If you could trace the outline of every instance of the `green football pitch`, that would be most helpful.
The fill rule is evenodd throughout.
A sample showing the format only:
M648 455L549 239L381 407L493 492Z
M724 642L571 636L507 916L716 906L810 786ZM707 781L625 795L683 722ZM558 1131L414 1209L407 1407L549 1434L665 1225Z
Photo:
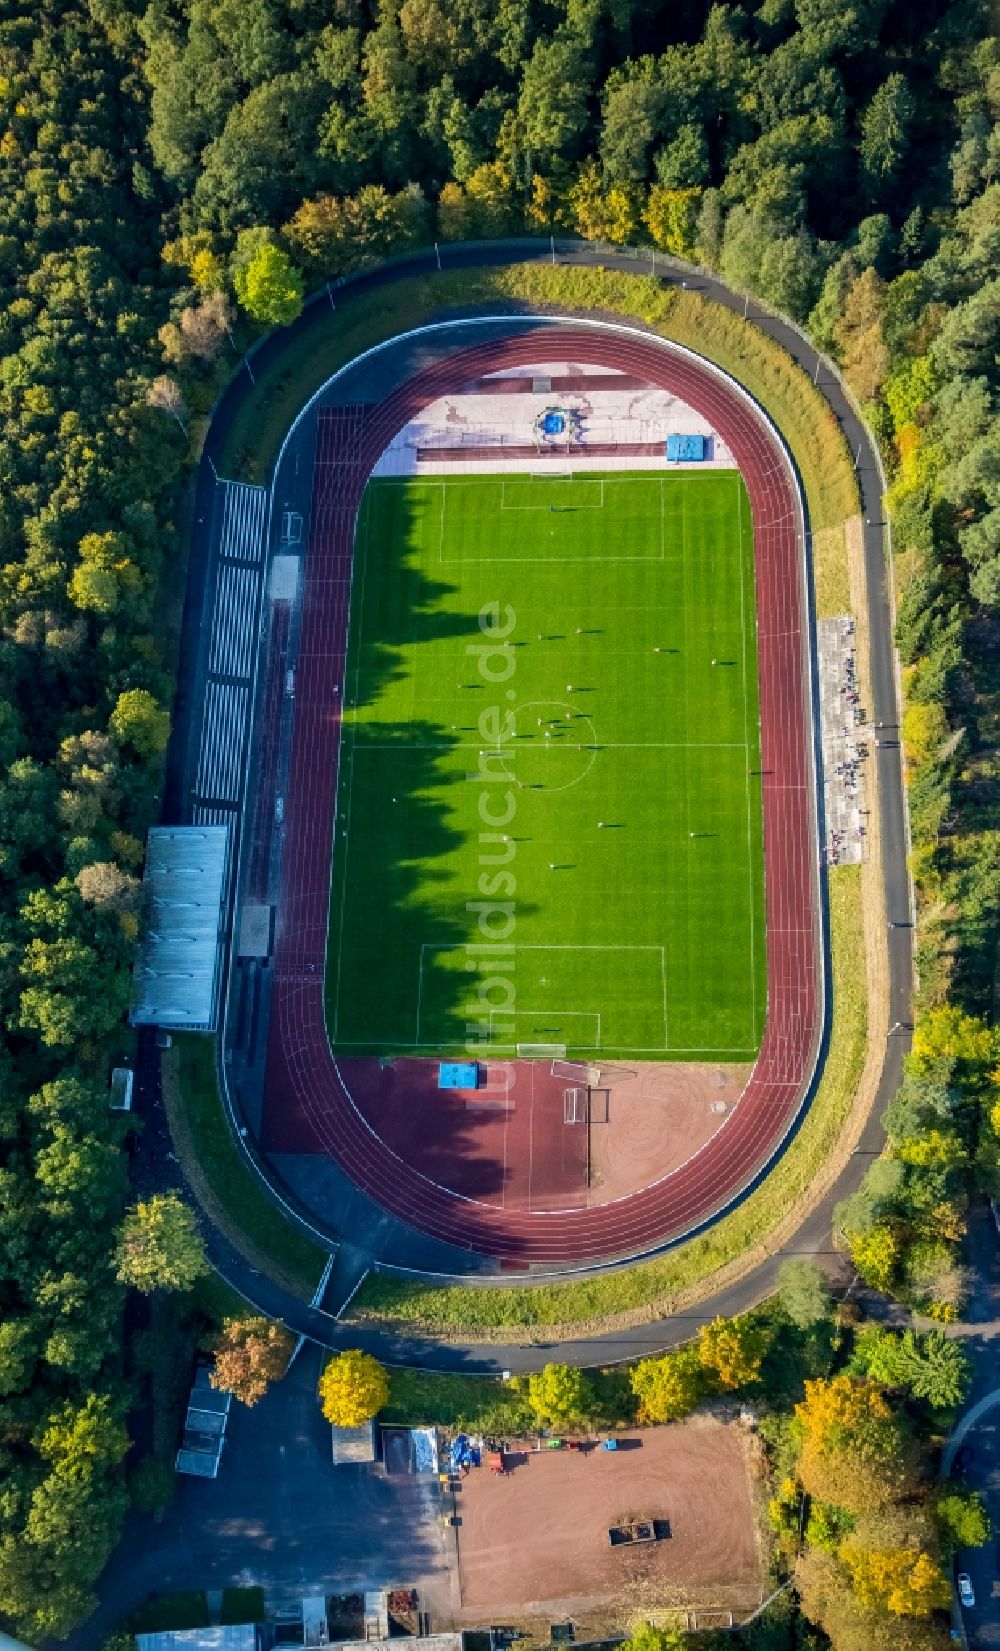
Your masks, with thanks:
M738 471L474 476L370 481L359 514L352 588L329 936L326 1021L334 1049L345 1054L455 1054L478 1042L482 1054L565 1050L570 1057L746 1060L760 1047L766 1000L755 597L749 500Z

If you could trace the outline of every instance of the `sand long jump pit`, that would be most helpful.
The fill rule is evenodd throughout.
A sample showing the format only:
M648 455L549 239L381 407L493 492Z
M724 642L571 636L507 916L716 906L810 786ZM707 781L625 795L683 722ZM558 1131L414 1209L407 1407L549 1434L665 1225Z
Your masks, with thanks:
M740 1428L705 1416L681 1425L634 1430L616 1450L513 1452L513 1469L501 1477L481 1468L465 1478L456 1497L458 1558L462 1611L464 1620L503 1620L604 1609L626 1621L644 1606L697 1603L741 1610L759 1600L761 1571L751 1491ZM608 1527L630 1516L669 1522L670 1537L634 1548L611 1548Z

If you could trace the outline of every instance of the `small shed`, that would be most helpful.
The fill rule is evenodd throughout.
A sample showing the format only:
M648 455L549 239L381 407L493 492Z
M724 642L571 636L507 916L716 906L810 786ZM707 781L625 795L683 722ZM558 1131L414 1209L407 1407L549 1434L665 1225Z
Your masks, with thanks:
M376 1461L376 1433L374 1419L352 1428L331 1426L332 1461L334 1465L367 1465Z
M704 460L706 444L704 435L698 434L677 434L668 435L666 451L668 462L700 462Z

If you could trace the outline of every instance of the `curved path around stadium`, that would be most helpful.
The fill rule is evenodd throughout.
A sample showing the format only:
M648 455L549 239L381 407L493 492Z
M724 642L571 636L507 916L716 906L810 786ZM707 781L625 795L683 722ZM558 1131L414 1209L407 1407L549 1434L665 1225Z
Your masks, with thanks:
M776 433L746 393L705 360L634 330L527 316L504 337L453 351L400 384L358 422L353 408L320 407L309 549L305 559L290 770L285 789L283 866L275 938L267 1075L269 1103L305 1113L318 1140L354 1184L390 1213L436 1239L496 1260L551 1267L576 1266L651 1251L700 1227L730 1204L772 1159L797 1117L813 1080L824 1020L823 942L818 871L808 606L801 506L796 479ZM344 680L355 519L369 474L394 435L432 401L487 373L537 360L540 353L621 370L678 396L704 416L729 447L746 481L752 512L756 585L764 832L768 1009L761 1050L748 1083L722 1128L687 1162L645 1188L603 1205L543 1212L514 1209L461 1196L402 1162L372 1128L354 1098L379 1081L377 1061L338 1062L330 1051L325 1018L324 978L341 709L332 687Z
M541 1368L557 1346L560 1359L582 1366L634 1358L684 1343L706 1321L747 1310L774 1290L778 1268L785 1258L808 1256L830 1269L840 1265L831 1245L831 1222L834 1203L856 1190L870 1162L884 1144L879 1115L898 1087L909 1040L908 1021L912 984L912 940L902 764L898 741L886 740L873 753L880 801L885 910L888 924L890 1034L885 1044L877 1094L853 1156L778 1251L692 1309L635 1327L616 1328L553 1344L540 1339L528 1346L456 1340L448 1343L408 1326L342 1325L319 1305L307 1306L253 1267L219 1230L206 1223L209 1252L216 1269L257 1310L284 1320L294 1333L334 1350L360 1345L390 1364L488 1374ZM595 267L658 278L665 286L688 286L749 321L781 345L811 378L840 424L854 457L861 498L872 682L872 717L891 730L899 724L898 678L893 643L893 613L882 510L884 480L875 443L833 367L790 322L760 307L709 274L630 249L599 249L584 242L534 240L449 245L348 277L335 286L347 296L371 294L400 280L446 270L536 261ZM249 367L234 376L215 409L198 478L195 515L208 517L215 488L216 466L240 405L252 386ZM164 817L181 817L183 760L194 705L187 687L179 690L164 801ZM315 294L292 330L275 330L252 351L255 366L281 361L290 333L306 334L329 301L326 289ZM154 1126L160 1120L158 1056L153 1036L140 1036L139 1104ZM193 681L199 616L190 593L178 677L182 684ZM190 592L198 592L209 553L208 531L192 529ZM248 1163L260 1175L260 1163L247 1147Z

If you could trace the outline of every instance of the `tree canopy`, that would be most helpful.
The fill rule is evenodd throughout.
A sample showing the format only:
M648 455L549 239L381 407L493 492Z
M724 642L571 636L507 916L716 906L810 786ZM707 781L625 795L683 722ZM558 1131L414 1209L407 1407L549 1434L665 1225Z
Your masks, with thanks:
M359 1350L349 1350L330 1359L320 1379L319 1391L323 1415L333 1425L346 1428L359 1426L377 1414L385 1405L389 1396L389 1382L385 1371L375 1358Z
M155 1194L150 1199L138 1202L126 1215L119 1237L117 1276L121 1282L147 1294L157 1289L188 1290L207 1269L207 1261L194 1212L175 1194Z

